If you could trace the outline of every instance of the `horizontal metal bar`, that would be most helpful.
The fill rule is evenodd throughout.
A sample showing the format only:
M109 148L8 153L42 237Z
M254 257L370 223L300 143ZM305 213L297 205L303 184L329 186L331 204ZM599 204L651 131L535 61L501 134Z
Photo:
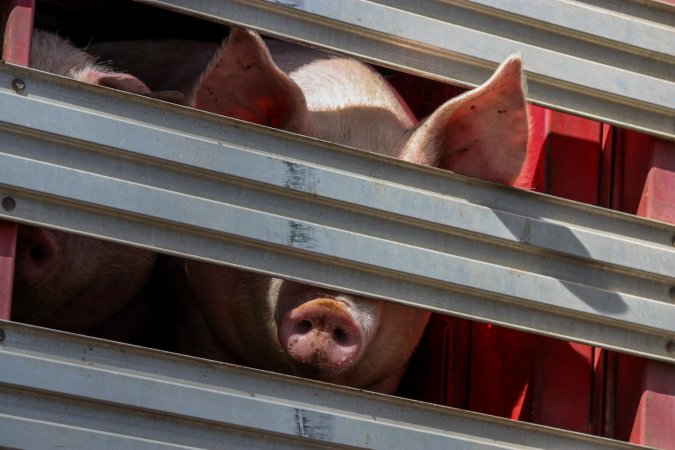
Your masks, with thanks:
M82 448L302 448L369 448L376 449L409 448L423 449L458 448L575 448L583 449L636 448L626 443L407 400L219 363L165 353L7 322L0 321L4 337L0 349L0 428L13 431L0 434L0 447L54 448L76 444Z
M528 99L534 103L667 138L675 139L675 27L675 7L654 2L642 3L641 8L654 12L648 18L637 18L602 7L571 1L470 0L451 2L436 0L411 1L317 0L308 1L264 0L206 0L198 2L187 0L138 0L141 2L230 24L244 25L268 34L350 54L380 65L440 80L474 86L486 81L494 67L512 53L522 52L529 88Z
M673 30L668 28L675 25L674 7L668 5L630 0L613 6L607 3L603 6L582 0L570 1L554 1L545 4L535 1L493 0L467 0L467 5L487 12L490 8L496 10L493 14L506 17L507 14L512 14L533 24L537 22L544 27L554 27L580 35L586 35L586 39L600 40L630 51L659 55L675 55L675 45L672 41ZM648 17L644 17L647 12L653 13ZM637 10L640 6L642 11Z
M0 211L0 217L15 221L46 225L167 252L222 263L393 301L674 362L668 343L675 340L675 305L669 293L675 284L674 226L484 182L201 112L88 85L6 64L0 70L0 195L14 198L15 209ZM8 87L19 76L27 88L19 95Z

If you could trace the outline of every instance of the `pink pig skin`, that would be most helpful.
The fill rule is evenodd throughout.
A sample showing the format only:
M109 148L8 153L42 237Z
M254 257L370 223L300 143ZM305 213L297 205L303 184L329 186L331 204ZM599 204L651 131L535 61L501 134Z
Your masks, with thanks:
M152 273L156 255L152 252L56 231L20 225L18 231L12 314L12 320L115 339L124 340L138 331L140 317L147 312L146 297L146 285ZM91 83L100 84L142 94L151 92L146 85L131 75L116 72L95 63L95 59L53 33L37 30L33 34L31 67Z
M93 50L137 75L153 89L176 89L184 93L193 107L423 164L499 183L512 184L520 172L525 158L529 129L520 57L511 55L485 84L445 103L420 124L390 86L373 69L356 61L277 41L264 42L256 33L235 27L220 47L204 42L164 41L102 44ZM235 269L186 259L182 264L191 293L182 297L183 315L180 340L188 353L385 393L394 393L430 316L426 311L274 278L241 272Z

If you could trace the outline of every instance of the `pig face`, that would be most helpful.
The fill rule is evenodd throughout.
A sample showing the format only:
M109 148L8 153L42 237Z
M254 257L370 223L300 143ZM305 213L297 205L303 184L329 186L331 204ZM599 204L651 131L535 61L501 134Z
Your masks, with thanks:
M18 232L12 315L12 320L73 331L87 331L119 312L140 292L151 272L156 256L151 252L61 232L20 225Z
M407 161L452 170L462 174L507 184L516 180L525 158L529 128L519 56L509 57L485 84L444 104L419 125L407 107L383 79L369 67L350 59L337 57L279 42L270 43L271 53L257 34L241 29L233 29L229 38L216 53L189 95L191 103L198 108L343 144L396 157ZM373 300L282 280L241 273L233 269L185 260L185 270L206 323L215 333L222 357L254 366L387 393L394 392L429 318L428 312L378 300Z
M195 298L184 302L181 339L182 351L199 356L355 387L388 393L394 392L412 354L425 328L429 315L426 311L288 281L245 272L222 266L186 260L183 264Z
M13 320L68 330L101 335L95 329L126 308L139 293L151 274L156 256L151 252L55 231L20 225L18 231L12 315ZM33 37L32 50L32 67L92 83L101 84L143 94L150 93L149 89L139 80L127 74L118 74L97 65L91 57L54 34L36 30ZM122 338L118 330L114 330L105 337Z
M268 296L275 309L273 328L277 329L278 342L283 352L292 362L292 373L307 377L380 392L390 393L394 392L412 354L420 339L429 318L427 312L396 304L314 287L285 280L275 279L270 282Z

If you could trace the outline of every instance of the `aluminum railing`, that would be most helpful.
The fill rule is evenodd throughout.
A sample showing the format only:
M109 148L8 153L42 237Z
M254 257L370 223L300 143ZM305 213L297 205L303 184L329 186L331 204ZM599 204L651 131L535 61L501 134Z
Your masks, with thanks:
M194 110L155 101L5 64L0 69L0 195L3 207L0 218L58 228L115 240L176 255L186 255L408 304L671 362L675 361L675 269L674 226L590 206L492 184ZM26 88L17 92L12 87L14 79L21 79Z
M0 430L0 445L4 448L119 448L130 449L199 448L254 448L287 449L310 448L430 449L447 448L528 448L629 449L638 447L616 441L417 402L223 364L175 355L8 322L0 321Z

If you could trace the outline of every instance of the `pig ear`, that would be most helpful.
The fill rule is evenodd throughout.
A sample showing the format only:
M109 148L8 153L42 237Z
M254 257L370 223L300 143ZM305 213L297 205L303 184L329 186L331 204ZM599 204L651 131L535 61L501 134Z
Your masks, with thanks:
M107 72L99 70L93 70L85 75L86 80L85 81L90 83L113 88L137 94L146 95L152 91L139 79L132 75L124 73Z
M306 107L305 97L296 83L276 66L265 43L257 33L241 28L232 28L228 38L216 53L195 87L192 97L193 106L200 109L264 125L296 131L302 121Z
M499 67L491 78L482 85L444 103L415 130L403 150L402 159L449 170L465 175L511 185L519 174L525 158L529 133L529 127L520 55L512 55Z

